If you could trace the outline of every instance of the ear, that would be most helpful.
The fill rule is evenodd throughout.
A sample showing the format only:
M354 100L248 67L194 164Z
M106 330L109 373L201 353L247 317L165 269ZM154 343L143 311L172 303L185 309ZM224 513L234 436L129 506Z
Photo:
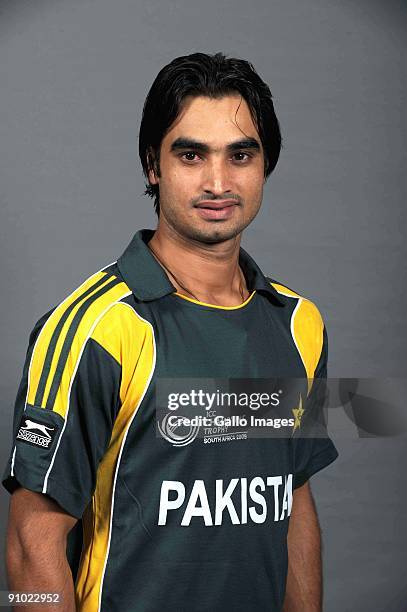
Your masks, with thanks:
M149 170L148 173L148 180L151 185L156 185L159 183L159 179L157 178L155 173L153 170Z
M148 166L149 170L148 171L148 179L150 184L152 185L156 185L160 182L159 181L157 170L157 167L154 155L151 148L147 154Z

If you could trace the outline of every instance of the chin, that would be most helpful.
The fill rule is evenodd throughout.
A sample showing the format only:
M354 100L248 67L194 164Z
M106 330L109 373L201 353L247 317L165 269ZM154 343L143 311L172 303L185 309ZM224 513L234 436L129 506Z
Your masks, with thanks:
M190 226L188 233L190 238L203 243L210 244L222 242L233 239L241 233L244 228L242 227L222 227L222 223L211 223L211 227L201 228L191 228Z

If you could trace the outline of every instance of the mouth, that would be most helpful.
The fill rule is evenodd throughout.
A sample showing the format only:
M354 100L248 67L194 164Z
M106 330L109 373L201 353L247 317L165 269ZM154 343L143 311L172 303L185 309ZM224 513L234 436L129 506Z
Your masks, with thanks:
M235 210L239 204L237 200L230 199L228 200L206 201L202 201L198 204L196 206L199 212L199 214L203 219L208 220L219 221L229 219L233 215Z
M212 210L220 210L227 207L233 206L238 204L237 200L234 200L231 199L227 200L206 201L202 201L198 204L195 207L200 208Z

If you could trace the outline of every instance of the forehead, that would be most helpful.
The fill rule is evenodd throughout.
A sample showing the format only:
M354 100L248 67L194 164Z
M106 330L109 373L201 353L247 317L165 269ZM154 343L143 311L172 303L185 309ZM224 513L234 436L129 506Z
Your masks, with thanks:
M247 137L259 138L259 136L246 101L240 94L231 94L218 99L211 98L204 96L188 96L184 98L181 110L177 118L166 135L165 140L169 141L180 136L193 138L207 143L212 142L230 141L234 139L242 138L243 134Z

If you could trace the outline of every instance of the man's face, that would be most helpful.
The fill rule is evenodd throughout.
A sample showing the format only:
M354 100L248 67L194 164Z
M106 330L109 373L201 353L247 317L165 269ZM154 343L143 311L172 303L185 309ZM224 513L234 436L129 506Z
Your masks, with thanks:
M189 96L185 98L180 114L163 139L160 152L160 178L150 171L149 177L150 183L159 185L160 203L160 223L165 222L181 236L207 243L221 242L235 237L254 219L261 205L264 181L264 162L263 147L246 102L238 93L217 99L200 96L196 97Z

